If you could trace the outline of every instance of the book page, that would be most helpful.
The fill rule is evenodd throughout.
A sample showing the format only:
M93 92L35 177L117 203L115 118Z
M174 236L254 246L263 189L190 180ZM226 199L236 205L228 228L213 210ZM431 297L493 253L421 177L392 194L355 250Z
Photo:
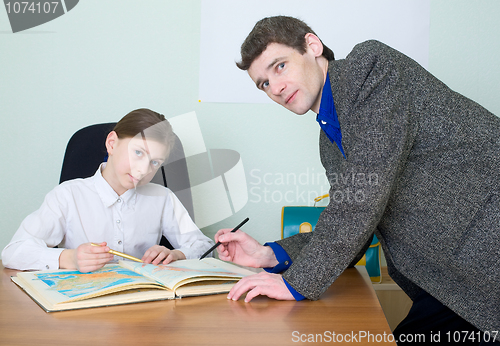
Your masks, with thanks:
M155 279L169 288L175 291L177 287L188 282L196 281L217 280L230 280L239 279L246 275L255 274L244 269L219 260L213 259L200 260L198 259L191 259L189 260L182 260L173 262L167 265L160 265L144 264L127 261L120 261L120 265L135 271L144 276Z
M24 282L40 293L46 299L53 304L81 300L97 296L120 291L131 288L150 287L164 288L158 283L140 275L135 272L122 267L117 264L111 264L92 272L86 273L82 273L76 270L59 270L35 272L26 272L18 273L18 277L22 278Z

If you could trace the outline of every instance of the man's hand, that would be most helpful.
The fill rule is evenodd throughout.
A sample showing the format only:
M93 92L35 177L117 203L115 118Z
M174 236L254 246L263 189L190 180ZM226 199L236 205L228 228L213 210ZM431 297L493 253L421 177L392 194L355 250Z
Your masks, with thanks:
M217 249L220 259L226 261L230 261L240 265L259 268L266 267L275 267L278 263L273 251L270 247L261 245L254 239L247 234L241 231L231 232L231 229L221 229L215 234L215 242L221 242L221 245Z
M64 269L76 269L82 272L88 272L96 270L100 268L113 259L114 255L107 253L110 249L105 242L97 244L100 246L92 246L91 243L86 243L82 244L76 249L67 249L63 250L59 258L59 268Z
M259 295L264 295L279 300L295 300L293 296L286 286L281 275L264 272L260 272L260 273L242 278L233 288L232 288L227 297L228 299L237 300L246 292L248 292L245 298L245 302L249 302L255 297Z
M162 264L167 264L177 260L186 259L184 253L178 250L170 250L163 246L158 245L154 245L146 251L141 260L148 265L150 263L155 265Z

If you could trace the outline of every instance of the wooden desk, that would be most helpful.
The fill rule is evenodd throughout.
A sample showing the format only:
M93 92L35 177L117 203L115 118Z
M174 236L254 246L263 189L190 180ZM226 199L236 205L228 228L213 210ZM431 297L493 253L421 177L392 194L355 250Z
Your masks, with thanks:
M299 339L306 340L311 335L321 334L323 341L339 336L351 338L354 334L359 342L353 344L392 344L388 342L375 342L374 338L393 341L391 332L364 267L347 269L318 301L278 301L264 297L258 297L249 302L227 300L225 295L218 295L184 298L184 299L49 313L44 312L34 301L10 280L10 276L15 275L16 271L3 268L0 263L1 274L0 287L0 345L119 345L293 345L302 344Z

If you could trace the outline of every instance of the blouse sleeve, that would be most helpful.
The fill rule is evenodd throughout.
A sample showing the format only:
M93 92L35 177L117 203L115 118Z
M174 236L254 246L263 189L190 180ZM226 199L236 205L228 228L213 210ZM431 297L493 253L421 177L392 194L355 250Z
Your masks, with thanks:
M26 217L14 235L10 243L6 246L2 252L2 262L5 267L21 270L36 270L59 269L59 256L64 249L54 247L58 245L63 239L65 235L66 220L65 217L67 205L64 190L58 186L46 196L43 203L39 209Z
M215 243L203 234L195 224L189 215L189 214L175 194L169 190L169 203L165 204L162 221L162 230L163 234L169 241L174 248L183 252L187 259L199 258L204 253Z

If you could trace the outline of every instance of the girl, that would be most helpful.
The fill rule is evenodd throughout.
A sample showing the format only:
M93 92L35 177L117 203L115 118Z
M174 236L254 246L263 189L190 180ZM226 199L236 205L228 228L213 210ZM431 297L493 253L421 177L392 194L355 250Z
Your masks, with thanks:
M10 242L2 252L3 266L19 270L74 269L85 272L96 270L114 258L109 252L110 248L142 259L145 263L164 264L180 259L199 258L213 243L195 225L178 199L170 190L157 184L149 184L158 169L165 161L174 142L172 128L164 116L148 109L137 109L122 118L108 135L105 143L108 154L108 161L100 165L94 176L84 179L74 179L60 184L47 195L40 209L29 215L22 223ZM176 250L170 250L157 244L163 234ZM102 246L91 246L91 242L96 243Z

